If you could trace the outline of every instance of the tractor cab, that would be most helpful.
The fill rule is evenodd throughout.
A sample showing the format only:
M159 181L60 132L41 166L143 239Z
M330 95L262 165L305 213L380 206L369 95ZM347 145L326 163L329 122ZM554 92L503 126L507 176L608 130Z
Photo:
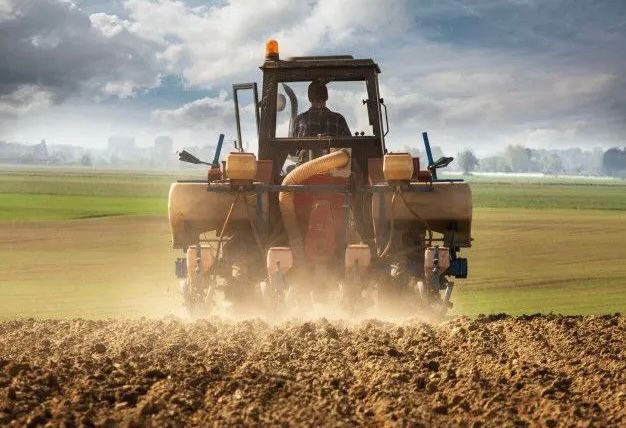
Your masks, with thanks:
M372 59L354 59L351 55L293 57L281 60L276 45L271 40L267 45L265 63L260 67L263 73L263 83L260 102L256 83L234 84L233 89L238 136L237 145L242 148L239 97L239 91L251 90L257 107L255 114L258 138L258 160L272 161L272 181L278 185L287 168L286 162L293 160L299 153L309 160L329 151L343 148L351 151L352 169L365 183L368 172L368 158L381 158L386 151L384 139L389 130L384 100L380 96L378 81L379 67ZM352 135L348 136L320 135L301 137L296 137L295 127L298 116L310 107L306 89L313 80L327 85L329 95L328 108L334 112L344 116Z

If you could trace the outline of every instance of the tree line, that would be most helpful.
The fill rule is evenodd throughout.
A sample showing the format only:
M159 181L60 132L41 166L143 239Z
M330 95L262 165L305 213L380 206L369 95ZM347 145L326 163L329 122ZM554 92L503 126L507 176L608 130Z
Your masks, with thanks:
M457 154L455 168L467 175L473 171L490 172L521 173L542 173L552 175L566 174L570 175L607 175L621 177L626 177L626 149L612 148L605 151L599 148L585 150L580 148L560 149L533 149L518 145L508 145L503 152L495 155L479 158L469 148Z

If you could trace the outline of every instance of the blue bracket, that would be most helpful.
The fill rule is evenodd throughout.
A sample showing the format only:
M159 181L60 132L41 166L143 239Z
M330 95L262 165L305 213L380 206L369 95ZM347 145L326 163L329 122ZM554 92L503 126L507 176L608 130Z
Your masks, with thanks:
M224 139L224 134L220 134L218 140L215 153L214 158L211 164L213 168L219 168L219 162L220 154L221 152Z
M433 166L434 162L429 141L427 132L422 132L422 135L425 147L427 157L428 161L428 167ZM437 180L437 176L436 169L433 168L431 172L432 174L433 181Z
M466 258L456 258L451 260L450 265L448 269L449 274L457 278L467 278L468 270L468 264Z

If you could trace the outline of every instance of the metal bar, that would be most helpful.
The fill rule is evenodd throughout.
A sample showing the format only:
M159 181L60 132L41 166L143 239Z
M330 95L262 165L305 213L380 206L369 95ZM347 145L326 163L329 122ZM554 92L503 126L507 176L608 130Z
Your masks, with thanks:
M221 183L209 182L206 180L178 180L177 183L203 184L207 184L207 191L224 192L236 191L238 188L243 191L254 192L318 192L341 193L378 193L393 192L394 188L386 184L368 185L358 186L354 188L342 185L270 185L258 183L242 186L234 187L229 183ZM427 183L411 183L399 186L404 192L429 192L433 191Z
M264 242L266 238L265 221L263 210L263 192L260 190L256 190L256 203L257 225L257 230L260 232L262 241L263 240Z
M319 138L308 137L304 138L277 138L273 139L269 142L274 150L291 151L295 149L306 150L310 149L345 148L350 148L354 150L361 150L367 148L372 149L379 145L381 141L379 137L367 136L341 137L335 137L323 136Z
M376 103L377 117L378 124L372 124L370 125L375 126L374 133L376 135L380 138L380 155L386 153L385 140L385 135L383 130L382 117L382 113L379 102L381 97L377 75L378 70L371 70L367 78L368 96L372 101ZM371 84L372 88L368 88Z
M233 85L233 98L235 110L235 114L237 134L237 142L238 146L237 149L241 151L242 145L241 126L240 121L240 117L238 99L238 85Z
M250 90L254 89L254 86L256 86L256 82L253 82L249 83L241 83L233 84L233 89L240 90Z
M445 288L445 293L443 301L444 308L447 308L453 289L454 284L450 282L449 284L448 282L446 289Z
M356 192L367 193L393 192L397 186L391 186L387 184L377 184L373 185L366 185L357 187ZM432 190L429 185L429 183L421 182L417 182L415 183L410 183L402 184L398 187L403 191L408 192L431 192Z
M345 241L346 246L349 241L350 217L350 193L346 192L345 194L344 192L344 230L346 235L345 236Z
M237 131L238 145L238 149L242 151L243 145L241 131L240 114L239 110L238 95L238 90L252 90L253 92L255 116L257 132L257 138L261 137L260 136L260 117L259 108L258 91L256 82L249 83L240 83L232 85L233 89L233 98L235 106L235 114Z
M270 185L254 184L247 186L240 186L239 189L244 192L266 192L270 193L285 192L310 192L345 193L351 193L351 190L347 186L325 185L291 185L287 186L277 185ZM189 182L196 183L200 182L207 185L207 191L212 192L223 192L228 193L237 191L238 190L227 183L209 183L205 181L186 181Z
M432 165L434 162L432 155L431 149L427 132L422 132L422 135L425 147L427 157L428 161L428 165Z
M218 140L214 157L212 162L211 165L213 168L219 168L219 160L222 147L224 139L224 134L220 134Z
M243 191L256 192L316 192L339 193L380 193L393 192L394 188L386 184L364 185L353 187L345 185L274 185L258 183L254 183L246 186L239 186ZM207 191L220 192L230 192L238 190L229 183L221 183L209 182L206 180L178 180L177 183L198 183L207 185ZM400 185L401 190L407 192L430 192L434 191L429 185L429 183L419 182ZM463 182L459 179L442 180L434 181L437 182Z
M388 113L386 105L385 106L384 101L381 97L380 102L380 104L384 107L385 117L386 126L386 130L383 135L385 138L389 131L390 131L388 119Z
M379 207L379 228L377 228L378 234L380 238L380 242L382 243L386 242L387 232L386 209L386 199L384 193L377 196L380 200ZM382 245L378 251L383 251Z
M256 82L254 82L252 86L255 106L255 115L257 131L257 139L260 138L260 114L259 110L260 106L259 107L258 91Z
M224 192L232 192L238 190L245 192L320 192L343 193L351 193L350 187L341 185L270 185L258 183L245 186L239 186L235 188L229 183L210 183L205 180L190 180L186 181L179 181L177 182L190 183L202 183L207 185L207 191Z
M276 192L334 192L341 193L350 192L350 187L345 185L280 185L260 184L256 186L263 191Z
M219 241L227 242L231 240L231 238L229 237L225 237L221 239L219 238L203 238L198 241L202 242L221 242Z
M432 166L434 163L428 136L427 132L423 132L422 135L428 160L428 167ZM431 172L433 180L437 180L437 175L436 168L432 168Z
M254 184L253 187L258 188L263 191L272 192L312 192L363 193L393 192L395 188L386 184L364 185L353 187L345 185L280 185ZM416 192L430 192L431 190L428 183L418 182L420 183L409 183L399 186L403 191ZM215 185L211 182L211 186ZM226 185L230 187L227 183Z

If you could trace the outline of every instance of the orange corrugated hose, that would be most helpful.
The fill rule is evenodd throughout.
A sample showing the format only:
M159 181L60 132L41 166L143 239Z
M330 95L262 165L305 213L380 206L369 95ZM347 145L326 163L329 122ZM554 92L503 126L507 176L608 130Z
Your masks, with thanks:
M282 183L284 185L293 185L301 183L314 175L328 173L346 166L350 160L350 156L348 150L340 150L324 155L296 167L285 177ZM294 192L280 192L279 197L279 204L285 229L287 233L292 251L295 259L299 259L304 255L303 244L303 240L300 231L295 211L294 198Z

